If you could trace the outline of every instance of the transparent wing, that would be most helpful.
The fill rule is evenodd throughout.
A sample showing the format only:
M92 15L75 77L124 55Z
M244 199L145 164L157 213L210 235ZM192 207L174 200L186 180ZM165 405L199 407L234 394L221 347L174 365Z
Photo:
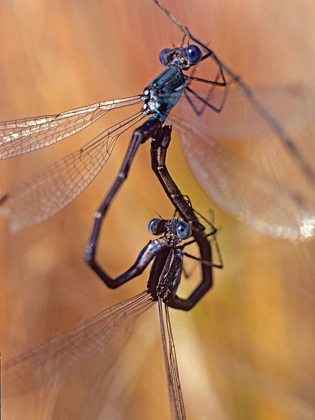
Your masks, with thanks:
M310 239L315 233L315 204L312 189L293 188L294 180L291 176L289 185L266 173L262 173L254 166L235 154L216 143L205 133L186 121L179 120L174 117L170 117L170 121L174 124L175 128L180 132L182 148L194 175L207 194L221 207L237 218L251 225L263 233L279 238L286 238L293 241Z
M159 313L161 333L164 357L168 381L169 394L171 407L172 417L175 420L182 420L186 419L184 403L181 388L177 363L174 340L173 338L169 314L167 305L162 303L162 299L158 298L159 308ZM163 309L163 305L165 312L166 331L165 333L165 329L164 322ZM168 336L168 344L166 339L166 332Z
M5 395L10 395L22 393L53 383L59 382L70 373L100 352L104 352L105 356L103 359L101 369L105 372L119 355L119 349L122 348L128 337L135 319L154 304L150 295L145 291L132 298L111 307L86 322L81 324L71 331L60 334L37 347L4 363L3 370L3 391Z
M295 184L308 182L315 188L315 165L312 157L315 153L315 144L313 140L315 136L315 94L308 86L289 84L255 89L248 92L239 85L235 83L229 85L226 100L220 113L214 112L203 104L198 98L190 98L191 105L186 100L180 102L179 107L180 114L186 120L191 118L202 131L211 135L214 139L249 161L264 173L268 173L286 181L291 177L293 170L295 174L294 179ZM203 85L203 91L198 93L211 104L218 104L223 93L218 90L205 92ZM198 117L192 107L201 112ZM242 140L236 145L235 140Z
M270 135L272 130L272 120L268 121L260 115L241 88L235 84L230 84L228 88L227 97L221 112L217 113L204 106L201 101L189 94L190 99L198 111L203 111L198 117L190 104L187 100L181 100L177 107L181 115L198 121L198 127L210 134L215 138L222 139L242 140L251 137L254 141ZM252 93L262 106L267 109L272 117L283 127L283 131L293 136L298 144L307 141L301 133L307 128L314 125L315 107L315 94L309 87L299 84L288 84L273 86L257 87ZM222 89L206 90L204 84L198 90L199 95L208 102L218 107L221 102L224 93Z
M140 112L122 122L113 126L95 138L80 150L75 152L57 163L14 188L6 194L0 200L0 213L10 219L10 227L12 231L17 231L44 221L60 211L77 197L90 183L100 171L107 161L118 137L125 131L138 122L144 116Z
M0 159L8 158L32 151L49 145L71 136L87 127L111 110L127 106L135 105L142 102L139 95L138 96L101 102L60 113L60 114L27 118L0 123Z

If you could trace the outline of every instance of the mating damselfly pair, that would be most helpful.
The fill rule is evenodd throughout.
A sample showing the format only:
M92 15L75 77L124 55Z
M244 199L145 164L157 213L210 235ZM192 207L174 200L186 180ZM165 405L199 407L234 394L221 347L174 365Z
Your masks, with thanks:
M183 143L186 148L191 147L187 152L190 158L196 162L195 166L199 166L199 162L204 162L203 156L207 158L206 166L206 172L201 164L196 170L200 169L207 178L203 183L204 188L209 185L212 189L214 196L219 196L218 201L239 218L251 222L263 231L278 237L287 237L295 240L311 237L313 233L312 214L312 195L303 193L307 190L302 189L301 193L299 175L292 180L298 188L291 189L276 180L276 184L273 183L273 177L239 162L238 158L221 149L218 145L213 145L201 132L208 133L208 128L203 130L202 121L206 121L207 110L205 107L197 127L193 123L194 112L189 116L189 108L185 108L182 112L185 117L185 121L181 120L178 127L184 141L188 139L190 142ZM238 81L229 76L228 82L231 83L225 106L220 114L230 116L238 110L245 110L246 115L249 116L246 126L250 134L255 138L260 132L261 127L250 102L243 103L245 96L240 98L241 89ZM287 118L293 115L290 100L298 98L303 89L292 86L285 91L279 89L279 97L284 97L288 110ZM206 89L204 98L210 101L218 97L219 105L222 98L222 93L217 94L217 90ZM296 166L304 171L305 167L303 160ZM268 121L267 126L263 126L263 136L268 134ZM227 124L228 120L226 116L226 130L233 130L233 126ZM26 212L34 218L37 213L32 210ZM37 192L37 197L46 200L46 196ZM287 166L280 175L280 179L291 166ZM233 95L233 90L236 86L239 90ZM203 109L202 102L196 110ZM24 202L20 208L27 210ZM242 193L236 186L243 187ZM66 177L61 177L62 181L66 181ZM59 192L64 189L57 186ZM37 203L31 197L31 203ZM175 129L177 122L173 119ZM194 104L199 102L193 98ZM269 170L273 176L275 171ZM276 89L269 93L275 94ZM204 143L205 149L200 148ZM217 127L214 123L213 131ZM213 79L214 81L217 73L215 73ZM273 102L268 108L272 108ZM277 103L274 109L278 109ZM92 107L90 111L96 111ZM23 191L27 192L24 186ZM260 143L257 148L261 147Z

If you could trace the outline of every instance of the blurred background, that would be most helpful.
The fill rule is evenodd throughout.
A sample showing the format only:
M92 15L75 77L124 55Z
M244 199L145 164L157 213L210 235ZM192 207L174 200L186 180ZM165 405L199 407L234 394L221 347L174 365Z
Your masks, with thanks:
M215 272L215 285L208 295L189 313L170 311L183 391L188 419L241 419L306 420L315 418L315 337L314 242L296 244L272 239L233 219L207 198L194 179L181 152L179 140L174 135L167 161L171 173L184 193L189 195L195 208L206 216L212 208L219 231L218 239L225 266L221 272ZM0 4L0 120L5 120L56 113L100 101L137 95L163 69L157 58L160 50L182 41L182 34L150 0L121 0L114 2L95 0L38 1L2 0ZM93 215L116 175L130 138L130 132L120 138L106 167L88 189L66 209L43 224L14 235L10 234L7 221L1 219L2 349L3 360L34 347L57 334L71 329L113 304L128 298L145 289L148 272L116 291L108 290L83 262L83 252L92 227ZM165 0L164 5L199 38L210 45L222 60L251 85L269 85L297 81L314 89L315 51L314 1L278 0L268 3L262 1L198 0L194 2ZM63 384L56 383L43 389L6 397L3 403L3 419L165 419L170 418L167 383L160 340L156 306L137 320L132 337L111 371L102 376L102 361L92 360L87 369L75 373ZM126 183L111 207L103 229L99 259L114 277L130 267L141 249L150 239L146 223L158 213L167 218L172 216L173 210L150 169L149 144L145 144L139 150ZM81 146L100 132L131 113L127 110L119 114L111 113L75 137L43 150L0 162L1 195L18 183ZM187 281L183 281L186 294L198 278L198 273Z

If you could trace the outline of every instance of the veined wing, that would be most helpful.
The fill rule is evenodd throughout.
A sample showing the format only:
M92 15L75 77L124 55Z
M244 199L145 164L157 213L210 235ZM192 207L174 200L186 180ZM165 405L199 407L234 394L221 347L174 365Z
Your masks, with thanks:
M307 240L315 235L315 203L308 191L299 190L297 191L267 174L262 173L238 156L227 150L212 140L209 136L187 121L181 121L174 117L168 118L180 133L182 148L191 169L197 180L204 190L216 203L235 217L254 227L258 230L273 237L288 239L292 241Z
M27 118L0 123L0 159L8 158L32 151L49 145L71 136L87 127L111 110L142 103L139 95L132 97L105 101L63 112L59 114Z
M60 334L37 347L4 363L2 380L4 396L22 393L53 383L59 382L74 370L92 358L99 352L103 352L105 356L102 360L101 369L105 372L119 355L119 349L123 347L129 336L134 320L141 314L155 304L148 292L144 291L136 296L107 309L91 319L81 324L71 331Z
M193 109L187 100L182 99L176 107L181 115L198 121L198 127L212 135L215 138L239 140L250 137L256 140L271 135L271 128L269 123L258 113L241 88L236 84L230 84L228 87L228 93L223 108L219 114L203 106L201 101L189 94L191 100L198 110L205 109L201 116L197 116ZM258 87L254 90L255 96L278 122L286 132L295 137L298 144L304 141L303 137L296 135L304 130L308 126L314 124L315 108L314 92L307 86L299 84L285 84L283 85ZM222 100L223 92L216 89L208 92L203 85L202 90L197 92L201 97L211 103L218 105Z
M164 357L168 381L169 394L171 407L172 417L175 420L185 420L186 418L184 403L181 388L177 363L174 340L173 338L169 314L167 305L163 303L160 297L158 299L160 324L162 341ZM166 331L165 330L163 311L163 307L164 305L165 315ZM166 333L168 338L168 344L166 338Z
M14 188L6 194L0 200L0 214L2 214L10 219L10 227L12 231L17 231L44 221L60 211L77 197L90 183L100 171L107 161L110 155L118 137L125 131L140 121L143 117L142 112L138 113L108 129L95 138L82 148Z
M205 133L209 134L214 140L222 145L231 149L240 156L248 161L260 171L275 177L286 183L288 179L294 183L294 187L300 188L302 184L312 185L313 190L315 185L315 165L312 157L315 153L315 144L312 140L315 136L315 94L309 87L295 84L288 84L258 88L248 97L246 93L237 83L230 85L224 106L220 113L216 113L207 107L204 107L201 101L194 97L189 98L198 111L203 110L202 114L197 116L192 107L187 100L182 100L178 106L179 112L186 121L190 119ZM203 91L198 93L209 102L216 104L220 98L218 90L205 92L203 85Z
M307 150L300 150L299 146L287 131L287 121L283 125L283 120L278 118L281 114L282 110L281 108L274 113L275 107L269 108L242 78L241 78L210 49L202 42L190 32L189 28L181 23L157 0L153 0L157 5L178 28L192 41L201 46L203 50L208 52L211 60L204 60L204 62L215 64L218 70L216 74L223 76L227 82L227 87L238 89L244 99L251 108L264 124L275 137L277 142L282 143L282 149L285 148L285 152L298 164L299 169L312 185L315 188L315 171L313 155L314 147L311 143L315 133L315 127L314 122L311 126L306 135L309 140ZM313 47L308 43L309 35L309 31L305 30L298 34L304 40L295 46L296 54L304 50L299 47L305 44L309 47L307 51ZM211 94L215 89L210 87L204 98L208 104L205 108L214 108L212 99L209 101ZM189 95L188 91L197 101L196 92L193 85L200 84L200 81L194 80L198 83L190 84L184 93ZM223 102L220 104L224 106L218 116L227 115L224 102L225 94L223 93ZM309 97L312 97L311 108L314 111L314 93L310 92ZM305 107L302 99L296 107L296 112L299 113L299 106ZM303 53L307 57L306 62L313 63L313 57ZM291 75L296 81L298 76L295 71ZM305 81L304 76L302 72L299 80ZM238 109L234 109L234 115L238 115ZM183 112L182 116L187 120L187 114ZM307 25L311 21L307 21L306 25L309 30L312 27ZM202 76L209 80L210 73L207 72L208 76ZM210 77L210 80L216 80L216 77ZM227 119L225 127L230 123ZM278 53L282 54L280 47ZM195 93L191 91L192 86ZM304 70L305 66L300 68ZM309 84L306 81L308 89ZM301 87L300 83L297 87ZM225 88L224 92L228 92ZM312 147L312 151L308 150ZM209 127L211 126L209 121Z

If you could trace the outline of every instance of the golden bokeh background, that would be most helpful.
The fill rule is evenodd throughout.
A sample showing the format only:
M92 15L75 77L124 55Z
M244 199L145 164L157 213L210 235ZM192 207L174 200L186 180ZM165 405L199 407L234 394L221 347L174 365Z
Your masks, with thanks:
M218 237L225 266L223 272L215 272L215 288L189 313L171 312L181 378L188 419L310 420L315 418L315 337L314 242L296 245L271 239L232 219L205 196L191 174L181 153L178 138L173 138L168 158L170 171L184 193L189 195L195 208L206 215L209 208L214 210L220 233ZM1 0L0 5L0 120L5 120L53 113L108 99L126 97L141 93L143 89L162 69L157 57L162 48L181 42L182 34L150 0L89 0L41 1ZM129 141L129 134L119 139L107 166L89 188L62 212L43 224L11 236L6 220L1 220L2 360L32 348L60 332L69 330L113 304L144 290L148 273L115 291L108 290L83 262L84 248L90 233L94 212L114 179ZM311 88L315 85L314 2L294 0L267 2L260 0L190 1L168 0L164 4L201 39L208 43L226 63L251 84L275 84L288 81L301 81ZM157 307L139 318L133 336L112 371L100 379L102 365L92 360L86 377L78 372L64 384L5 398L3 402L3 418L7 420L26 419L147 419L154 420L170 418L166 378L158 328ZM150 169L149 148L147 144L140 148L129 177L110 210L103 229L99 258L110 273L117 275L129 267L150 237L146 229L147 222L158 213L165 217L171 217L173 210ZM129 114L129 110L109 113L93 126L72 138L44 150L0 162L1 193L79 147L98 133Z

